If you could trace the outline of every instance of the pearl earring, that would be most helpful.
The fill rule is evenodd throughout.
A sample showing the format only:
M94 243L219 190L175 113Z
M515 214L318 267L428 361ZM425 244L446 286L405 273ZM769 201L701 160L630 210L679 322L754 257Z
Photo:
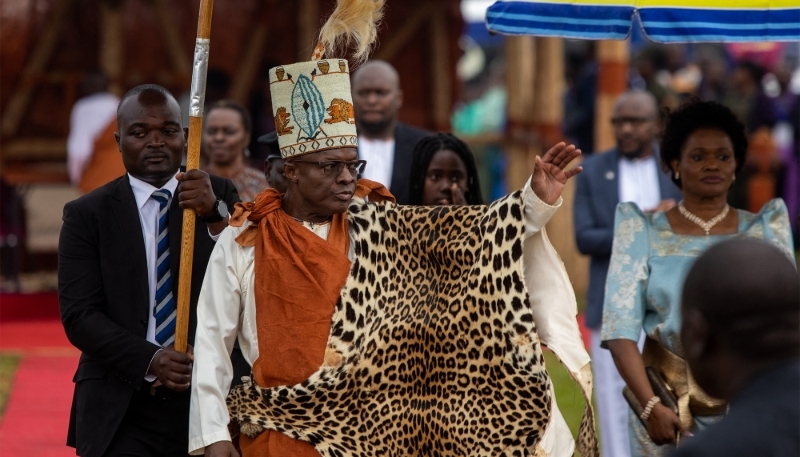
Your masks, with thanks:
M676 180L679 180L680 179L680 175L679 172L676 171L674 174Z

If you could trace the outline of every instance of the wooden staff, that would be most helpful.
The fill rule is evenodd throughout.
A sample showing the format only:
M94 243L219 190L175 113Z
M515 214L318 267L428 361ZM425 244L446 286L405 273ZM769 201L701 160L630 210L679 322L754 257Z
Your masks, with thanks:
M199 168L199 162L202 126L202 120L206 86L206 81L210 43L210 34L213 4L213 0L201 0L200 6L192 75L188 147L186 169L190 170ZM175 349L186 353L188 344L188 329L191 289L191 280L196 214L192 209L185 209L183 216L179 279L178 283Z

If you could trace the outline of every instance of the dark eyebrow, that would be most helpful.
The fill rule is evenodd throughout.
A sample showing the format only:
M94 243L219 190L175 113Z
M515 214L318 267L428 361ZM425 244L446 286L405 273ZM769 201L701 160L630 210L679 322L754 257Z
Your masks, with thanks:
M148 124L144 122L137 122L130 125L129 124L129 129L138 128L142 128L146 129L148 128ZM181 124L175 121L165 121L162 127L170 126L171 127L176 127L180 128Z

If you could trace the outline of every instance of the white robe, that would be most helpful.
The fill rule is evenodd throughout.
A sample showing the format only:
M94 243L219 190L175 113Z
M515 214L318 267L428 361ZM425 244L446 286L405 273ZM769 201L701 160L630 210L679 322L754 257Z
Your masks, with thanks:
M237 337L243 355L251 366L258 357L258 348L254 283L254 247L243 247L235 241L236 237L250 225L249 220L241 227L230 227L223 231L210 258L198 303L190 416L189 452L193 455L202 455L205 447L219 441L231 441L228 429L229 416L225 400L234 373L229 356ZM523 238L523 260L525 281L538 334L543 344L553 351L577 380L590 384L589 356L583 344L576 319L577 309L574 293L562 262L547 238L544 226L561 204L561 198L553 207L541 201L531 189L529 180L523 191L525 222ZM557 406L551 384L552 416L540 445L548 457L572 457L575 445L572 435ZM327 240L329 225L305 226ZM352 248L349 257L354 260Z

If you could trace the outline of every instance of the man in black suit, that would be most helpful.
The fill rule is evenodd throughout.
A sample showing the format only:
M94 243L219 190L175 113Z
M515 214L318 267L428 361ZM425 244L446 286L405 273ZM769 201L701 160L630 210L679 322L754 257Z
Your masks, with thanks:
M398 122L398 114L402 105L403 97L399 82L399 76L395 68L385 61L375 60L365 63L352 76L352 91L359 144L358 148L359 158L367 161L368 165L363 177L386 185L395 197L398 204L408 204L410 196L410 179L413 150L418 141L433 133Z
M63 324L68 338L82 353L74 379L75 388L67 442L81 457L133 455L138 456L186 456L188 451L188 420L192 356L175 351L173 345L183 209L190 208L198 213L192 271L191 306L195 308L209 257L218 235L227 225L229 207L239 200L233 183L197 170L178 172L188 133L181 128L180 108L172 95L161 86L145 85L134 88L124 96L118 107L116 136L127 174L66 205L59 244L59 300ZM189 341L192 345L196 323L195 312L190 312Z
M750 456L771 457L800 455L800 278L793 260L777 248L760 240L734 239L713 246L699 257L689 272L683 289L681 341L689 368L697 383L707 394L729 401L729 412L722 420L681 443L674 452L673 457L723 457Z

